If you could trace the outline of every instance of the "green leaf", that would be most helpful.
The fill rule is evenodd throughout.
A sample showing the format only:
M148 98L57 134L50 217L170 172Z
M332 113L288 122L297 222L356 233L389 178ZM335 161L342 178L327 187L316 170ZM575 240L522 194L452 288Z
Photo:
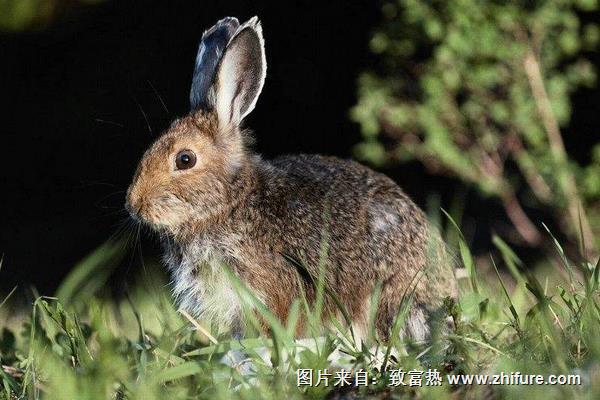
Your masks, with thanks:
M114 241L108 241L95 250L75 266L69 274L63 281L57 290L56 295L64 304L71 304L75 302L83 303L96 293L99 289L103 287L125 252L124 239Z
M198 363L189 361L160 371L152 375L150 382L156 384L160 384L173 381L195 375L202 373L202 369Z

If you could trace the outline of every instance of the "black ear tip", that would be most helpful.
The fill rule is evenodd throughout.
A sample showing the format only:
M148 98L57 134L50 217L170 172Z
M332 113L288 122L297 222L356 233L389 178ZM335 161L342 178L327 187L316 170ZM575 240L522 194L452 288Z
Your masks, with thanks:
M232 22L235 23L239 24L238 18L230 16L226 16L217 22L217 24L228 23Z
M234 17L229 16L224 18L223 18L210 28L204 32L203 37L202 35L202 40L204 40L217 32L226 32L229 36L233 35L240 25L238 19Z
M230 40L237 31L240 25L239 21L234 17L225 17L203 33L199 46L195 64L190 95L191 110L200 108L208 110L212 108L212 100L209 94L210 88L213 82L215 71L223 52Z

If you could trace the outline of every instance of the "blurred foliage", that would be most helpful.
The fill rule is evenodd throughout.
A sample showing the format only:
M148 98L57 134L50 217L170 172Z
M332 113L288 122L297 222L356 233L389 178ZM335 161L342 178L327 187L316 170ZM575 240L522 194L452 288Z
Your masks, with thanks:
M0 0L0 31L17 32L43 28L50 24L62 13L71 8L82 5L99 3L105 0Z
M597 10L596 0L560 0L516 2L467 0L442 1L397 0L385 2L382 7L383 21L370 40L371 49L379 58L381 64L377 72L365 72L359 79L358 102L350 114L362 126L363 140L356 148L357 156L376 164L419 160L433 173L453 176L476 188L484 195L500 199L518 235L510 234L512 239L536 246L541 244L540 224L529 217L523 204L530 208L551 210L572 242L577 242L580 225L587 249L596 248L592 227L600 227L600 144L594 145L589 165L577 165L566 153L560 130L569 123L572 111L571 96L579 87L594 87L596 80L594 66L584 56L595 49L600 38L600 29L596 23L582 23L581 14ZM598 127L576 135L599 135Z

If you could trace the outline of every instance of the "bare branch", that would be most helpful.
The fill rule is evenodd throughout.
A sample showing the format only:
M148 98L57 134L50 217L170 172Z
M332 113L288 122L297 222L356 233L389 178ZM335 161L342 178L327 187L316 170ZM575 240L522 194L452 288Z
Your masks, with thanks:
M541 118L550 146L551 153L558 167L557 173L563 174L563 178L558 180L561 183L567 203L568 214L571 221L571 231L576 231L577 227L581 226L584 241L589 250L596 253L596 249L594 237L579 194L577 188L574 176L567 168L568 157L565 149L558 122L552 110L551 104L546 91L540 66L533 50L530 45L523 62L524 68L531 88L535 103Z
M529 246L538 246L541 241L541 235L539 231L531 221L521 206L516 196L512 190L506 190L501 196L503 206L509 218L518 232L523 238Z

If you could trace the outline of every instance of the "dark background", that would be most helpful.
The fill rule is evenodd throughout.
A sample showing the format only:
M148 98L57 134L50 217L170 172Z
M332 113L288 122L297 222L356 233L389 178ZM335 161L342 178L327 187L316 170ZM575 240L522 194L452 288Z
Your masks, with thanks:
M267 81L256 108L245 123L256 132L256 149L269 158L284 153L309 152L351 157L352 146L360 139L359 127L348 119L348 110L355 102L356 75L367 68L376 67L376 60L367 48L370 34L380 19L379 2L282 2L188 1L150 2L140 1L109 1L97 5L71 8L49 26L36 32L5 34L0 38L0 119L0 181L2 203L0 207L0 253L5 254L0 277L0 292L17 284L23 288L32 284L48 295L76 262L113 234L127 217L123 209L124 193L141 154L174 117L188 113L188 95L194 57L202 31L227 14L244 20L257 14L263 23L268 63ZM503 214L500 207L465 190L454 180L429 176L418 164L410 164L386 170L424 208L429 193L439 192L445 205L460 191L465 193L474 249L486 250L492 221ZM575 159L585 161L600 122L597 110L598 90L583 90L575 98L573 122L565 132L566 146ZM143 245L145 254L157 255L155 243L145 240Z

